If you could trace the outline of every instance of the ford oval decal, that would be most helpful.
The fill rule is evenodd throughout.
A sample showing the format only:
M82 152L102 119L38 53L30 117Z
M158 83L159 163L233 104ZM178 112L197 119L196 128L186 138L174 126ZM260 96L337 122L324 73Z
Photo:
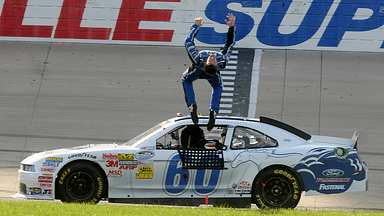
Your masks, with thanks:
M324 176L329 177L339 177L344 175L344 171L339 169L326 169L328 170L324 170L322 173Z

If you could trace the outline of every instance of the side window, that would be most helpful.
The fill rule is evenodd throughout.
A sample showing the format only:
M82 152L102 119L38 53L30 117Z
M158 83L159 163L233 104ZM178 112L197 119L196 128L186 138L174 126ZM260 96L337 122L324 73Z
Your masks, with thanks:
M180 142L180 131L183 130L179 128L175 130L166 134L156 140L156 149L176 149L181 145Z
M179 127L157 139L156 142L156 149L166 149L189 148L193 148L206 149L215 148L216 142L223 143L225 138L227 126L222 126L214 127L211 131L207 131L205 127L200 127L192 125L185 126Z
M277 141L272 138L257 131L249 128L241 127L236 127L234 133L231 144L231 149L249 149L258 148L275 147L278 145Z

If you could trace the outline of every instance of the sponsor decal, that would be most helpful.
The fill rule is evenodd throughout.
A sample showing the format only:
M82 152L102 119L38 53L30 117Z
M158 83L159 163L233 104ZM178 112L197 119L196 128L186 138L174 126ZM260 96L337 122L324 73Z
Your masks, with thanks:
M116 160L107 160L106 163L106 167L118 167L118 162L120 161Z
M241 181L238 185L236 190L234 190L234 193L237 194L250 194L251 192L252 187L250 183L247 181Z
M348 149L343 148L339 147L338 147L334 149L334 152L337 158L341 159L345 159L348 155L349 153Z
M119 154L118 157L119 162L121 159L121 161L134 160L134 154Z
M53 182L53 177L51 176L39 176L38 178L38 182L42 182L51 183Z
M53 172L56 170L53 168L43 168L45 167L41 168L41 172Z
M353 182L365 181L367 177L365 173L354 173L355 170L364 171L365 167L358 158L356 149L350 148L347 149L349 153L347 154L345 159L339 159L335 154L335 148L331 148L317 147L319 148L314 148L308 151L307 155L302 158L299 163L293 168L300 173L304 183L306 192L313 193L310 191L316 191L322 194L331 194L337 192L343 192L354 187ZM328 188L327 185L343 185L344 190L338 189L329 189L334 186ZM346 151L341 149L340 156ZM362 188L356 187L352 189L360 190Z
M119 165L138 165L138 161L136 160L133 160L129 161L118 161Z
M52 184L50 183L40 183L40 187L45 188L52 188Z
M63 158L55 157L48 157L47 156L46 161L59 162L63 162Z
M86 157L87 158L95 159L98 157L96 156L91 154L85 153L77 153L79 154L75 154L67 157L69 158L67 159L78 158L78 157L82 158Z
M120 170L109 170L107 177L122 177L122 171Z
M345 190L345 185L332 185L320 184L319 190Z
M43 166L46 167L56 167L61 166L59 165L63 162L63 158L55 157L47 157L45 161L44 163L43 161Z
M143 160L145 161L138 161L138 165L145 166L153 166L154 162L153 164L153 161Z
M328 170L324 170L322 173L323 176L330 177L339 177L344 175L344 171L339 169L326 169Z
M33 187L29 188L26 188L26 194L29 195L52 195L52 189L43 189L39 187Z
M103 153L102 155L103 159L116 159L117 160L118 159L118 155L112 154L107 154Z
M350 178L317 178L316 182L349 182L350 180Z
M57 5L57 1L36 1L30 5L27 0L3 0L2 10L8 13L1 13L0 36L5 37L18 37L39 38L46 40L77 39L100 40L118 43L129 41L165 42L180 43L179 39L173 40L174 35L185 29L171 24L171 18L176 19L184 25L191 25L185 21L191 18L184 12L187 6L190 11L202 11L208 22L218 25L225 25L225 16L229 13L236 15L236 40L243 46L252 48L266 47L277 48L284 47L322 50L326 48L333 50L347 49L348 43L353 43L356 47L350 49L359 50L383 51L384 45L380 30L384 24L384 7L381 0L342 0L334 1L314 0L310 1L274 0L207 0L199 4L181 3L181 0L162 0L154 6L151 0L134 0L108 1L79 1L63 0L61 5ZM226 33L211 26L202 26L196 39L206 44L225 44ZM368 43L375 42L371 47L363 48ZM232 4L240 4L237 9L233 10ZM44 14L43 21L40 14ZM177 21L172 19L172 23ZM50 8L59 8L54 10ZM297 19L301 20L297 23Z
M240 190L250 190L251 188L251 184L249 182L245 181L241 181L239 184L237 189Z
M106 167L119 167L119 169L133 169L137 168L138 161L127 161L111 160L107 160L106 163Z
M150 147L146 146L148 147L142 147L139 149L144 150L152 151L155 150L155 147L151 146Z
M136 179L152 179L153 177L154 170L153 166L139 166L138 169L138 173L136 173Z
M118 168L121 169L128 170L126 169L132 170L137 168L137 166L133 165L122 165Z
M155 155L156 154L152 151L139 151L141 152L137 152L135 155L135 158L138 160L147 160L153 158Z

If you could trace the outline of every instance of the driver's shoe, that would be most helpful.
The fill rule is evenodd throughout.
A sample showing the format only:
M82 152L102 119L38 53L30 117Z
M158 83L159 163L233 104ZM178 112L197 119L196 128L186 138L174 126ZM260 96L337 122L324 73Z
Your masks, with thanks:
M215 111L211 110L210 111L209 116L209 120L207 125L207 129L208 131L212 130L213 126L214 128L215 123L215 119L217 115L217 113Z
M190 114L193 122L196 126L198 123L197 109L197 105L195 104L191 104L193 105L189 106Z

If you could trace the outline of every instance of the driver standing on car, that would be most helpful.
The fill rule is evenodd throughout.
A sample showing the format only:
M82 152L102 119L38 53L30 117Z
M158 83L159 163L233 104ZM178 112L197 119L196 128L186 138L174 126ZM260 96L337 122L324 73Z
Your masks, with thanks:
M228 20L224 21L229 25L225 46L221 52L209 50L198 51L195 46L194 39L198 32L199 28L204 23L201 17L195 19L185 40L185 46L188 54L193 64L182 74L182 82L185 94L186 103L190 111L192 120L196 125L198 124L197 107L197 103L195 99L195 95L192 82L198 79L207 79L212 88L211 101L209 112L209 120L207 128L210 131L213 127L215 123L215 118L219 110L219 106L223 83L220 73L220 70L225 68L235 44L235 17L232 13L227 15Z

